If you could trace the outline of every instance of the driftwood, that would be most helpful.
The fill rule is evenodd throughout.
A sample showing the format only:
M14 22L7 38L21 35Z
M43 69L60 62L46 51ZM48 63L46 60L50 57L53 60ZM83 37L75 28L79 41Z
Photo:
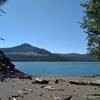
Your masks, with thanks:
M86 81L87 80L81 81L76 81L78 80L74 81L69 81L70 84L81 85L85 85L96 86L100 86L100 80L90 81L92 80Z

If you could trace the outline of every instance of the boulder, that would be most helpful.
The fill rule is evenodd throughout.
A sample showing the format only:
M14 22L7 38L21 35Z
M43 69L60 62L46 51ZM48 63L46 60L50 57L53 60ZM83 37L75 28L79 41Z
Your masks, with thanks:
M15 68L15 66L7 56L1 51L0 52L0 81L4 81L5 79L12 78L26 79L32 79L32 77L22 72Z

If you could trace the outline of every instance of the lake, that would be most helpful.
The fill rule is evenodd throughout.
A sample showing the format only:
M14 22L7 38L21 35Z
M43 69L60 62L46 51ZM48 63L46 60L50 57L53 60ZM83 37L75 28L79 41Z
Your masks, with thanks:
M26 73L31 75L40 76L89 76L96 75L100 75L100 62L15 62L13 63L17 66L15 67Z

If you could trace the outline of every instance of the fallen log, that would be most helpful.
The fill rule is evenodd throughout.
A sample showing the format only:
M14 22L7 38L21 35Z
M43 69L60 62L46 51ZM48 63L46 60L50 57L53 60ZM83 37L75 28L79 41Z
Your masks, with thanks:
M92 81L91 80L87 81L86 80L82 81L76 81L78 80L74 81L69 81L70 84L79 85L83 85L96 86L100 86L100 80Z

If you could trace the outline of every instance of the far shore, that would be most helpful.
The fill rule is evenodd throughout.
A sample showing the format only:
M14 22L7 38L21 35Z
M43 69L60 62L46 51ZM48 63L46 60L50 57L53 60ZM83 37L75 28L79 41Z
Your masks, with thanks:
M38 61L28 60L30 61L26 60L18 60L20 61L16 60L12 60L12 62L100 62L100 61Z

